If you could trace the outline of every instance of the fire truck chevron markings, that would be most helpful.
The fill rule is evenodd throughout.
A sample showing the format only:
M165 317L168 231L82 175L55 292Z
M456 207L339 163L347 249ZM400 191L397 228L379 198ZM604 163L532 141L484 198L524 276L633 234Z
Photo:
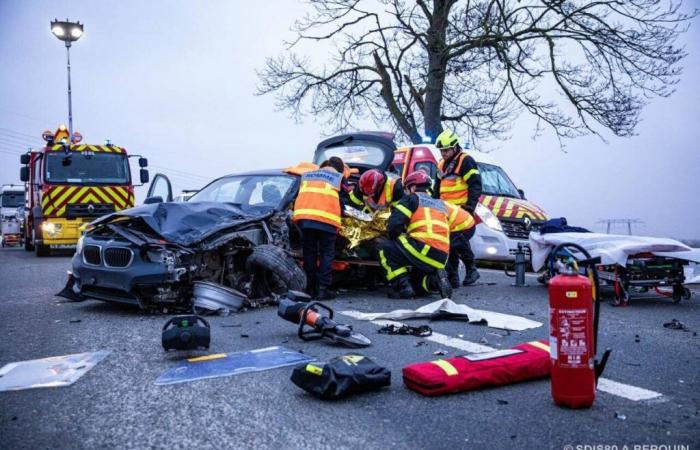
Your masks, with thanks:
M642 388L617 382L606 378L600 378L597 389L600 391L634 401L653 400L658 400L662 398L664 394ZM498 350L492 347L458 338L454 338L440 333L433 332L433 334L423 339L470 353L479 353ZM389 320L375 320L370 322L379 326L384 326L392 324L398 326L404 325L403 323ZM358 311L343 311L338 314L353 318L358 318L361 313Z

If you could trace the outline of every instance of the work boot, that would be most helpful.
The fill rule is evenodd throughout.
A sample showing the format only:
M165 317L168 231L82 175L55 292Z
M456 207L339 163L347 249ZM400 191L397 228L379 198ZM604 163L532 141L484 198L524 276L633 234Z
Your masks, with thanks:
M476 267L473 263L469 265L465 265L466 271L465 278L462 283L463 286L468 286L473 284L481 277Z
M452 280L447 274L446 270L438 270L436 274L434 275L437 279L437 289L440 294L441 298L451 298L453 291L454 284L452 284ZM459 285L459 280L457 275L457 288Z
M388 293L390 298L396 298L409 299L415 297L415 292L411 284L408 276L402 276L394 280L393 284L394 288L393 292Z
M453 274L452 272L448 274L448 277L449 283L453 289L457 289L461 286L458 272L454 273Z
M337 297L337 292L330 289L329 287L325 286L321 286L319 289L318 295L317 295L316 299L321 300L331 300Z

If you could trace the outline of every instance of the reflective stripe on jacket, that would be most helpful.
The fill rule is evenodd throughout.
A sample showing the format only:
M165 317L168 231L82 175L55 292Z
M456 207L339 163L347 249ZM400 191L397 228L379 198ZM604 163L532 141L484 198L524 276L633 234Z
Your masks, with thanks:
M473 174L478 173L478 169L473 169L466 173L463 177L459 175L465 158L467 154L463 152L457 156L456 164L453 165L453 169L446 173L444 171L445 161L441 160L438 165L439 170L442 175L440 183L440 199L455 205L463 205L467 203L469 190L468 181Z
M338 229L341 227L341 211L339 193L343 175L334 171L324 170L319 170L305 173L301 179L301 185L294 206L293 221L306 220L311 220L328 224Z
M472 215L462 207L454 205L448 202L444 202L449 211L448 220L450 228L450 232L453 233L468 230L475 226L475 222Z
M439 269L444 269L449 251L449 238L448 209L442 201L430 197L424 193L416 193L419 201L418 207L414 213L402 205L395 205L397 209L410 218L405 234L399 236L398 240L410 255L429 266Z

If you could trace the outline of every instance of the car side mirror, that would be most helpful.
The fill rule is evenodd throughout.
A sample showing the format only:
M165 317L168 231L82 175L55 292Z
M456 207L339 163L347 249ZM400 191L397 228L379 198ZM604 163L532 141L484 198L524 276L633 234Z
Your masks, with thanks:
M148 162L147 158L140 157L138 161L140 167L143 168L147 167L148 163Z
M149 182L149 173L147 169L140 169L140 181L143 185L144 184Z
M525 200L526 198L524 192L524 190L520 189L518 189L518 192L521 198L521 199Z
M161 203L163 202L163 198L160 196L153 196L155 197L150 197L145 199L144 204L150 204Z
M20 180L24 182L30 181L29 180L29 168L26 166L20 168Z
M23 164L25 165L30 163L30 155L27 153L23 154L20 156L21 164Z

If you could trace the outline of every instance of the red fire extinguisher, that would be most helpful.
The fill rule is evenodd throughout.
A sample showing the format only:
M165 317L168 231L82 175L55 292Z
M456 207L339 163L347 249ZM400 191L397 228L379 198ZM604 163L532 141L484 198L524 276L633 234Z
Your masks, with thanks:
M597 344L597 332L599 315L598 286L595 264L600 262L600 258L592 259L586 250L575 244L566 244L558 245L551 254L555 259L563 249L569 257L568 264L561 264L560 274L549 281L551 389L554 402L558 405L573 408L588 408L594 403L597 379L603 371L611 350L606 350L600 363L596 362ZM579 260L573 259L573 253L566 251L571 247L582 253L587 259ZM581 275L578 270L580 266L585 268L588 276Z

